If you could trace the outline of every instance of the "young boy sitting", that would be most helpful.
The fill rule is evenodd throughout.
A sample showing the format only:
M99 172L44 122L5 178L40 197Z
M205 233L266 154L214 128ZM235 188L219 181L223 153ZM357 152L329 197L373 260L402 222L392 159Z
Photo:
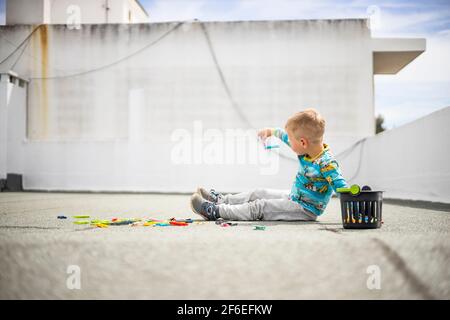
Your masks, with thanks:
M221 218L228 220L294 220L313 221L323 213L331 197L333 191L340 187L346 187L347 183L342 176L337 162L332 155L327 144L323 143L323 138L325 127L325 121L315 109L308 109L295 114L288 119L284 130L280 128L267 128L258 132L258 136L264 140L271 136L275 136L288 145L297 154L300 166L291 190L257 189L253 191L226 195L218 194L214 190L208 191L201 187L191 196L191 206L193 211L207 220L214 220Z

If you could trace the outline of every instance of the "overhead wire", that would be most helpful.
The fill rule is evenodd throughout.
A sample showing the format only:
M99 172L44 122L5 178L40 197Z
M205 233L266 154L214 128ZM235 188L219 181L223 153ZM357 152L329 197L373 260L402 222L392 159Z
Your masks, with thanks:
M182 22L178 22L175 26L160 36L143 47L139 49L132 53L112 62L101 66L76 73L65 75L56 76L42 77L30 77L30 80L50 80L70 78L76 77L88 74L93 73L109 68L129 59L132 57L137 55L141 53L159 42L181 26L181 25L185 23L183 20Z
M203 22L199 22L207 43L213 61L220 78L222 86L223 86L231 105L238 115L241 120L249 127L253 129L257 129L251 122L243 112L238 104L234 98L232 94L229 86L227 82L223 71L216 54L210 37L207 28ZM297 160L287 156L279 152L280 157L293 161L297 161Z
M43 24L41 24L39 25L33 29L31 33L22 41L20 43L13 51L0 61L0 65L4 63L6 61L19 50L21 46L31 38L35 32L43 26Z
M236 112L244 123L251 128L256 129L240 108L239 104L237 103L232 94L229 86L227 82L223 71L221 67L214 49L210 36L204 23L200 22L201 27L206 39L207 44L214 63L219 76L223 87L229 100L231 105ZM361 144L360 154L357 168L351 179L347 179L350 181L354 179L358 175L360 170L363 151L363 144L366 138L362 138L356 142L351 146L342 152L335 156L335 158L339 158L344 157L350 153L360 144ZM297 162L297 159L292 158L285 155L279 152L279 154L282 158Z

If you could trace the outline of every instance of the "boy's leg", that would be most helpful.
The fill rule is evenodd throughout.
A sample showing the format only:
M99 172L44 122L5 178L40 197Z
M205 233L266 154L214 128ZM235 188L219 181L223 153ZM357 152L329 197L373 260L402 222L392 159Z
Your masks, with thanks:
M219 209L219 214L223 219L234 220L283 220L312 221L316 220L317 216L303 208L301 205L287 198L282 199L259 199L242 204L231 205L229 204L222 204L218 205Z
M288 190L266 189L259 188L248 192L244 192L235 194L230 194L224 195L222 201L219 203L230 204L242 204L259 199L287 199L289 195L290 191Z

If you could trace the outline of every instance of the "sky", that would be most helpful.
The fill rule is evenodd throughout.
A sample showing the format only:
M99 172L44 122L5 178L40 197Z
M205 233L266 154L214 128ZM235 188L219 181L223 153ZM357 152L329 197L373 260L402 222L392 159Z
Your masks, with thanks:
M418 37L427 39L427 47L426 51L396 75L375 75L375 112L384 116L387 129L397 127L450 105L450 0L409 1L403 0L374 1L360 0L139 0L150 15L150 22L173 21L197 19L204 21L314 19L363 18L371 17L373 22L372 37ZM0 23L4 23L5 0L0 0Z

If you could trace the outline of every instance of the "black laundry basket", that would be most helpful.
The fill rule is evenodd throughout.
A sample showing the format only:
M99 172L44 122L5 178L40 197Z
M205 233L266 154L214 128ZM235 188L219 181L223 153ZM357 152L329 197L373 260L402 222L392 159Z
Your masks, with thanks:
M380 228L382 224L382 191L373 191L368 187L364 187L360 191L358 186L358 191L357 195L352 192L340 192L341 211L342 215L343 227L346 229L371 229Z

